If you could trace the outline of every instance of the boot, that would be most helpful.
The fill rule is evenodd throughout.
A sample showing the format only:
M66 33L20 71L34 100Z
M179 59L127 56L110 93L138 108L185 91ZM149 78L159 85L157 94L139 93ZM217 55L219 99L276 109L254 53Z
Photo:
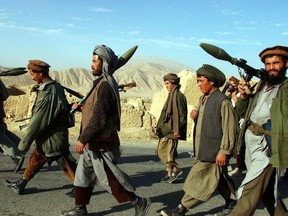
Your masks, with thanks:
M161 213L162 216L185 216L185 213L188 211L186 207L185 207L181 204L179 204L177 208L170 210L162 210Z
M70 210L67 211L63 211L61 212L61 216L86 216L88 214L87 211L86 205L78 205L76 204L74 208Z
M24 156L18 157L20 156L13 156L11 157L14 163L14 172L16 173L20 171L24 162L25 158Z
M5 180L4 184L8 187L12 188L16 193L20 195L23 194L24 191L27 183L27 180L26 180L22 178L21 179L15 182L12 182L8 180Z
M146 216L149 210L150 204L151 204L151 200L148 198L137 197L137 201L135 205L134 204L135 212L135 216Z

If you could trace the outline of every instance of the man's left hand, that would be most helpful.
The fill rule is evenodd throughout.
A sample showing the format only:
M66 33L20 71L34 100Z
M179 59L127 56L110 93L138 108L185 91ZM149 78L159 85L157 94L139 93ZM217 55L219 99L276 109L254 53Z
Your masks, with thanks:
M216 157L216 165L221 166L227 165L226 164L226 155L224 154L217 154Z

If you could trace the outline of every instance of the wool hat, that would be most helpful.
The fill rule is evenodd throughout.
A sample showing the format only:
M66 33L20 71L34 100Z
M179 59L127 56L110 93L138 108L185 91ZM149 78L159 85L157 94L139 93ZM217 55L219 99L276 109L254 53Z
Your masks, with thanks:
M200 75L205 77L211 81L215 82L215 86L217 87L221 87L226 82L226 78L223 72L221 71L217 68L211 65L207 64L203 64L203 66L199 68L196 72L197 75Z
M179 84L180 83L180 79L177 75L173 73L168 73L170 74L165 75L163 78L164 81L168 81L173 84Z
M265 61L265 57L268 55L280 55L285 57L288 58L288 47L286 46L276 45L278 46L270 47L269 47L265 49L261 52L260 52L259 56L262 62L264 63Z
M237 86L239 84L239 80L233 76L231 76L228 81L230 81L228 82L233 81Z
M47 73L49 71L50 65L45 62L41 60L29 60L29 62L27 66L28 70L30 69L36 72L45 72Z

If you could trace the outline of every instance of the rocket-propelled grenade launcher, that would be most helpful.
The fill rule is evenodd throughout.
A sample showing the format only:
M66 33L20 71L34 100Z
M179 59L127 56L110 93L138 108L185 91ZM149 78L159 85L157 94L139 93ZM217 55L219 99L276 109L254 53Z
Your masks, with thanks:
M241 73L240 75L245 81L249 82L254 75L260 79L264 79L266 75L265 74L265 70L261 68L262 69L256 69L248 65L246 60L242 59L238 59L230 56L226 51L216 46L210 44L204 43L200 43L200 47L202 48L208 53L214 57L218 59L230 62L230 63L239 67L243 69L246 74L246 76L243 76Z

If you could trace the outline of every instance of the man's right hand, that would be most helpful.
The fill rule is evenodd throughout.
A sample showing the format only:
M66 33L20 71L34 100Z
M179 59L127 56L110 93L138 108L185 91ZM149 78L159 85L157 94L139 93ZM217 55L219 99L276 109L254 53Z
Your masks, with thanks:
M75 151L80 154L83 154L84 150L84 146L86 146L78 140L77 141L75 145Z
M73 103L72 105L72 109L77 111L82 112L82 104L77 103Z
M195 109L191 111L190 113L190 117L193 121L194 120L197 118L198 113L196 109Z

